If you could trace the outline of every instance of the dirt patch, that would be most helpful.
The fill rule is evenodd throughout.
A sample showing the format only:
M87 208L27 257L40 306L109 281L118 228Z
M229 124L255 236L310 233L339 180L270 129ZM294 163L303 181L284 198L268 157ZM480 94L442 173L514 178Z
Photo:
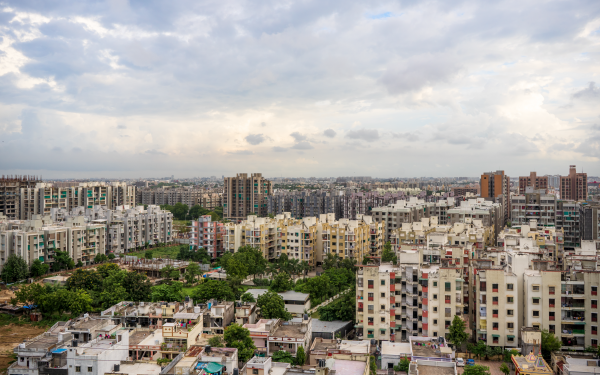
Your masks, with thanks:
M9 362L13 360L13 356L12 356L14 348L25 339L30 339L35 337L46 331L46 328L26 325L19 325L11 324L6 326L0 327L0 372L5 373L5 369L9 366Z
M15 297L15 296L14 292L9 289L5 288L2 288L2 290L0 290L0 303L10 303L10 300Z

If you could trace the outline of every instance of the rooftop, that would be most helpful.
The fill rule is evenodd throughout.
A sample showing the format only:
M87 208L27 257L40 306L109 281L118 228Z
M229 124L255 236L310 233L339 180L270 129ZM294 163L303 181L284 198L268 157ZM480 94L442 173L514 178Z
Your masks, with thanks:
M116 339L106 339L102 340L99 340L95 342L91 342L83 345L77 350L78 355L98 355L106 350L113 349L116 342Z
M339 349L344 350L350 351L355 354L370 353L370 340L353 341L355 340L342 340Z
M443 367L424 365L418 365L418 371L419 375L455 375L455 368L453 367Z
M312 350L315 350L324 351L328 349L337 349L338 345L336 340L331 340L323 339L318 337L316 338L315 338Z
M342 360L336 359L331 370L335 370L337 374L350 375L363 375L365 371L367 364L366 362L346 360Z
M69 327L69 330L73 330L77 331L82 330L88 330L96 327L100 327L103 325L108 323L108 319L100 319L86 318L86 319L76 322Z
M312 319L312 332L330 332L332 333L352 323L351 321L322 321L318 319Z
M411 343L398 343L383 341L381 348L381 355L396 355L411 354Z
M205 349L202 353L202 358L209 357L231 357L235 354L237 353L237 348L211 348L211 350L208 354Z
M302 324L286 324L284 323L276 329L274 333L270 336L277 337L302 338L306 336L306 332L302 332Z
M292 291L286 291L288 292L278 293L285 301L293 300L294 301L305 301L309 298L309 294ZM249 289L247 292L251 293L256 299L259 296L268 292L268 289Z
M133 363L131 364L121 363L119 372L114 374L140 375L156 375L160 374L161 370L161 366L157 364L153 363Z

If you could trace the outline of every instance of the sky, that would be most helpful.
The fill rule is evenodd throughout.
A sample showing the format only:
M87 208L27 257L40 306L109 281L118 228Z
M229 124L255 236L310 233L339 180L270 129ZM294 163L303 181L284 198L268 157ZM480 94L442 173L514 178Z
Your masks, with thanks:
M266 176L311 177L370 175L374 177L477 176L486 171L503 170L512 177L530 173L566 175L571 164L590 175L600 175L600 0L420 1L305 1L92 0L0 0L0 174L36 174L48 178L131 178L173 175L177 178L259 172Z

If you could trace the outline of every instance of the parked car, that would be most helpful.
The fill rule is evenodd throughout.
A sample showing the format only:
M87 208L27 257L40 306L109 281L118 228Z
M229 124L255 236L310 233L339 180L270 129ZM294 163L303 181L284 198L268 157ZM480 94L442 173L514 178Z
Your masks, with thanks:
M459 367L463 367L465 366L465 362L464 362L463 358L457 358L456 361L456 366Z
M466 364L468 366L473 366L475 365L475 361L472 359L467 359Z

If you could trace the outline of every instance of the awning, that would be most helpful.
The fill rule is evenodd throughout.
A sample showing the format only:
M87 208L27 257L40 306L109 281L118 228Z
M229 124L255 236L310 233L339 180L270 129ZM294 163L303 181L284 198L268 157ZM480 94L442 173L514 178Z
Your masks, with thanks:
M507 335L507 338L513 338L513 340L515 336L513 335Z
M224 366L214 362L210 362L204 369L206 373L211 374L216 373L220 373L222 369Z
M456 278L456 280L454 281L464 282L465 280L461 278Z
M501 335L493 334L492 337L499 338L500 336Z

